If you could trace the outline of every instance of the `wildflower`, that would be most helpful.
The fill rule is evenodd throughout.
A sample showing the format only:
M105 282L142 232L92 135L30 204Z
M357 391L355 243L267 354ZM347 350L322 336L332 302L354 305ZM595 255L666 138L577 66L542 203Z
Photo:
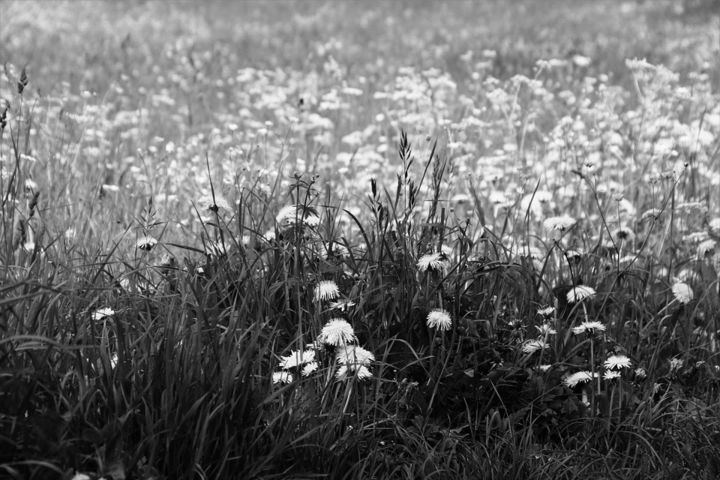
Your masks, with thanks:
M288 369L294 367L300 366L309 363L314 362L316 354L316 351L313 349L309 349L304 351L293 351L290 355L282 357L282 359L279 366L283 369Z
M545 372L549 371L552 367L552 365L550 364L543 364L538 367L540 371Z
M449 263L444 253L440 252L438 253L428 254L424 255L418 260L417 265L418 269L423 272L428 270L443 271L447 269L449 265Z
M583 300L594 297L596 295L596 291L591 287L583 285L577 285L570 290L567 294L567 301L571 304L583 301Z
M549 307L542 308L537 311L538 314L542 316L547 317L551 315L555 312L555 308L552 306L547 306Z
M587 371L582 371L571 374L563 379L563 383L570 388L573 388L580 383L584 383L589 382L592 378L591 372Z
M684 363L683 359L678 358L674 358L670 360L670 371L673 372L678 370L683 367Z
M149 251L159 242L154 237L146 235L138 239L136 243L136 247L142 250Z
M333 300L339 296L339 290L338 286L335 281L329 280L324 280L319 282L315 287L314 292L314 298L316 302L327 300Z
M338 349L336 356L336 361L342 365L347 365L353 368L360 365L369 366L371 362L375 360L374 355L369 351L359 346L351 345Z
M341 299L330 304L330 308L342 311L343 312L348 311L351 307L356 306L354 302L348 299Z
M535 353L536 351L548 348L549 346L545 341L541 340L529 340L524 343L522 347L522 352L529 354Z
M92 318L94 321L98 321L103 319L107 317L113 316L115 313L114 309L108 308L101 308L92 313Z
M672 287L672 292L676 300L684 304L688 303L694 298L694 294L691 288L685 283L677 282Z
M573 333L577 335L587 332L591 334L597 331L602 332L606 330L605 325L600 322L596 321L585 321L578 326L573 328Z
M612 236L616 241L621 242L632 242L635 238L635 233L631 229L626 226L621 226L613 232Z
M543 221L543 225L546 230L550 232L554 231L563 232L569 229L576 224L576 220L566 215L564 216L549 217Z
M647 376L646 370L643 368L639 367L634 372L637 379L645 379Z
M276 217L276 221L283 230L296 224L296 222L305 224L310 227L314 227L318 225L320 221L319 217L307 208L301 205L289 205L280 209L279 213Z
M345 320L340 318L331 319L323 328L318 338L318 342L326 345L337 346L343 345L354 342L356 339L352 326Z
M536 329L539 331L540 335L546 336L547 335L555 335L557 332L552 326L546 323L538 327L536 324Z
M200 198L197 202L198 209L201 214L206 214L210 212L215 213L223 211L229 211L231 208L229 203L225 199L220 196L216 195L205 195Z
M293 382L293 375L286 371L281 371L279 372L273 372L272 377L272 381L274 385L279 383L286 384Z
M713 254L716 248L716 241L712 239L708 239L700 243L697 248L697 255L698 259L702 259Z
M716 217L714 218L708 222L708 225L710 232L717 236L720 236L720 217Z
M306 377L317 370L318 370L319 366L317 362L316 361L312 361L312 362L305 364L301 372L302 376Z
M346 366L341 366L336 373L336 379L340 380L344 380L348 378L350 372L354 371L357 378L363 380L372 377L373 375L367 367L361 366L355 370L351 370Z
M604 373L603 378L606 380L611 381L617 379L621 377L621 373L615 370L609 370Z
M438 328L444 331L451 329L452 321L450 315L446 310L442 309L435 309L430 311L427 317L427 326L431 328Z
M614 369L627 368L631 367L631 361L627 356L623 355L610 355L604 363L605 369Z

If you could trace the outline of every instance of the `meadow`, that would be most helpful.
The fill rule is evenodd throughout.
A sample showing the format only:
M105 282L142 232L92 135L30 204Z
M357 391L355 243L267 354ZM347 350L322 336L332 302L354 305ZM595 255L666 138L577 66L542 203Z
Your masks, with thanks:
M712 1L366 1L123 2L2 0L0 4L0 286L0 477L18 479L598 479L720 479L720 137L720 12Z

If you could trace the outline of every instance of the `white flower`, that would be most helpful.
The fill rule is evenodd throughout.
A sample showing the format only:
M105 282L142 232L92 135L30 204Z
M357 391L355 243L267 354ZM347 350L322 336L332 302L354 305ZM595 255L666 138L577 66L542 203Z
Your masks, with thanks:
M631 361L627 356L623 355L610 355L604 363L605 368L610 369L630 368L632 364Z
M279 366L283 369L288 369L294 367L300 366L309 363L314 362L316 354L316 351L313 349L309 349L304 351L295 350L291 354L287 356L283 356Z
M645 369L640 367L635 370L635 375L638 379L642 379L646 378L647 374Z
M308 226L313 227L317 226L320 222L320 218L302 205L289 205L280 209L279 214L276 216L276 220L282 230L296 224L296 222L302 223Z
M583 300L594 297L596 295L596 291L591 287L583 285L577 285L567 292L567 301L571 304L583 301Z
M697 248L697 257L701 260L707 256L712 255L716 248L716 241L713 239L709 239L700 243Z
M539 371L545 372L549 371L552 367L552 365L550 364L544 364L537 367L541 370Z
M557 333L557 332L551 325L547 324L543 324L543 325L534 327L539 331L539 333L544 336L547 335L553 335Z
M431 328L437 328L441 330L445 331L450 329L452 324L452 320L449 313L443 309L435 309L430 311L427 317L427 326Z
M550 306L543 308L539 309L537 313L542 316L546 317L551 315L555 312L555 308L551 306Z
M92 313L92 318L93 320L98 321L103 319L107 317L113 316L115 313L114 309L108 308L101 308Z
M229 203L225 199L220 196L216 194L217 195L205 195L198 199L197 204L198 209L200 213L204 215L210 213L208 212L217 213L223 211L229 211L231 208Z
M621 377L621 375L619 371L613 370L609 370L604 373L603 377L604 379L609 381L617 379Z
M621 242L625 241L626 242L632 242L635 238L635 234L629 227L625 226L621 226L612 233L613 237L616 241Z
M445 271L449 267L449 263L444 253L441 252L439 253L428 254L421 256L417 263L417 266L420 271L427 271L428 269L438 271Z
M563 216L549 217L543 221L543 225L546 230L550 232L556 231L559 232L563 232L569 229L576 224L576 220L569 216L565 215Z
M683 367L684 363L683 359L678 358L674 358L670 360L670 371L673 372L678 370Z
M530 340L523 343L522 349L523 353L531 354L539 350L545 349L549 347L549 346L545 341L541 340Z
M585 321L578 326L573 328L573 333L577 335L587 332L592 334L596 331L602 332L606 330L605 325L600 322L596 321Z
M318 338L318 342L323 344L335 346L345 345L354 342L356 339L352 326L345 320L340 318L331 319L323 328Z
M274 385L279 383L286 384L293 382L293 375L286 371L281 371L279 372L273 372L272 377L272 381Z
M581 371L572 374L568 376L563 379L563 383L570 388L574 388L577 384L581 383L585 383L591 380L592 376L591 372L587 371Z
M308 363L303 367L302 372L301 371L302 376L308 376L315 371L318 370L319 366L317 362L313 361L309 363Z
M339 367L336 373L336 379L340 380L344 380L349 377L349 373L354 371L357 378L363 380L369 378L373 376L372 372L365 366L361 366L354 370L349 369L348 367L343 365Z
M340 364L350 366L352 370L356 366L362 365L367 366L376 359L370 351L358 346L351 345L339 348L336 353L336 361Z
M340 292L338 286L335 281L329 280L324 280L319 282L315 287L314 292L314 298L317 303L324 300L332 300L338 297Z
M672 286L672 292L676 300L684 304L688 303L694 298L694 294L691 288L686 283L678 282Z
M354 302L348 299L344 299L337 301L333 302L330 304L330 308L338 310L344 312L348 310L356 304Z
M136 245L137 248L142 250L149 251L158 243L157 239L151 236L145 236L141 237L137 240Z

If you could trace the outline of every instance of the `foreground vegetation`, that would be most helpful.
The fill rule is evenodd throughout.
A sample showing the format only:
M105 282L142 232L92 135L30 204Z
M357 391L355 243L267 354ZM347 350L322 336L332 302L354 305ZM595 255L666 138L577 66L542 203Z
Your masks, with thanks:
M7 22L0 29L0 58L7 58L0 91L0 472L12 478L331 478L646 479L717 478L720 474L720 363L718 359L720 198L717 16L702 3L589 2L404 4L244 3L242 13L229 5L37 3L3 2Z

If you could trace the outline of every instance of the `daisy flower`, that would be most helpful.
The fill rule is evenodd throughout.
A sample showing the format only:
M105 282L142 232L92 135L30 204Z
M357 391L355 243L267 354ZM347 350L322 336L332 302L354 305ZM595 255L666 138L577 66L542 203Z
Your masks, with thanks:
M589 382L592 378L592 373L588 371L581 371L572 374L568 376L563 379L563 383L570 388L574 388L576 386L580 383L584 383Z
M596 331L600 332L604 332L606 329L605 325L600 322L596 321L586 321L581 323L578 327L573 327L573 333L577 335L587 332L591 333L595 333Z
M529 354L535 353L537 351L548 348L549 346L545 341L541 340L529 340L524 343L522 347L522 352Z
M319 282L315 287L314 292L314 298L316 302L327 300L332 300L338 297L340 292L338 286L335 281L329 280L324 280Z
M694 294L691 288L686 283L680 282L676 282L672 287L672 292L676 300L684 304L688 303L694 298Z
M330 319L323 328L318 338L318 343L334 346L346 345L346 344L354 342L356 339L353 328L346 320L340 318Z
M287 384L293 382L293 376L291 373L284 371L278 372L273 372L272 376L272 380L273 384Z
M583 285L577 285L567 292L567 299L568 303L572 304L580 302L586 299L594 297L596 295L596 291L591 287Z
M443 331L446 331L450 329L452 324L452 320L449 313L443 309L435 309L430 311L427 317L427 326L431 328L438 328Z
M611 355L605 360L604 365L606 369L615 369L628 368L632 365L631 361L627 356L623 355Z

